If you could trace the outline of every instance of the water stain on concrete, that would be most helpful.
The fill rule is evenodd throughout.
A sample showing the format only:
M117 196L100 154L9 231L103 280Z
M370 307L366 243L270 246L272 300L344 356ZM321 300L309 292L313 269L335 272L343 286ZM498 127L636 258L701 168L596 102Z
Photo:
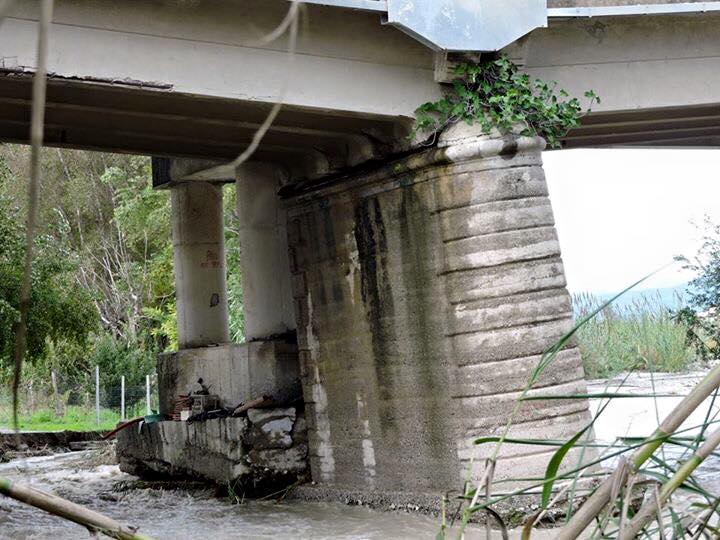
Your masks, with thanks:
M391 406L382 403L392 399L395 386L394 375L391 368L391 359L394 353L392 345L396 337L392 326L384 323L384 319L392 317L395 310L387 267L387 236L378 198L367 198L359 201L355 207L355 238L359 254L361 295L365 308L366 318L370 327L376 379L381 403L379 407L380 424L383 431L394 429L396 425Z

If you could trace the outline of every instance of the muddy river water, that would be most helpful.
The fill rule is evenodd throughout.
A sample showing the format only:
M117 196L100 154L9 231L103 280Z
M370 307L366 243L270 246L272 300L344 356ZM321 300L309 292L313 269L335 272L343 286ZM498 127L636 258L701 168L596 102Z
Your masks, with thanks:
M178 540L193 539L408 539L435 538L440 522L434 518L404 513L385 513L338 503L313 503L296 501L274 502L247 502L239 506L218 498L208 491L141 489L117 490L118 482L134 480L113 465L90 466L85 452L76 452L51 456L21 459L0 465L0 475L52 492L105 513L123 522L138 525L143 533L162 539ZM689 391L698 376L659 376L652 381L642 376L630 379L622 391L649 392L654 382L655 391L677 395L656 400L649 398L618 400L610 405L595 424L597 440L611 441L618 435L646 435L654 430L656 414L663 416ZM80 527L5 498L0 498L0 539L72 539L89 537L88 533ZM712 460L703 466L701 476L706 487L720 493L720 460ZM590 392L604 391L606 381L590 382ZM475 528L465 538L484 538L484 532ZM534 535L534 539L552 539L552 530ZM688 425L701 422L707 409L689 420ZM600 402L593 401L592 406L596 410Z
M432 538L437 530L436 520L420 516L374 512L365 508L338 504L291 502L279 504L272 502L253 502L237 505L213 497L211 492L174 490L136 489L118 493L113 489L118 481L133 479L110 464L87 469L82 452L12 462L0 466L0 474L58 494L107 514L123 522L139 526L142 532L160 539L217 539L338 538L345 539L368 538ZM74 539L88 536L82 528L5 499L0 502L0 537L16 539Z

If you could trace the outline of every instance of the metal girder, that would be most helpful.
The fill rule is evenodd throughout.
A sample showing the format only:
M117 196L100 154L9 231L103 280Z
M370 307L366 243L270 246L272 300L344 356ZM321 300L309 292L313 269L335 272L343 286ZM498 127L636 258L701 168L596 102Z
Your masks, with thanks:
M650 15L666 15L720 11L719 1L619 5L558 8L547 8L547 0L302 0L307 3L382 13L385 22L397 27L434 50L478 52L499 50L536 28L547 26L547 18L572 18Z
M387 23L394 25L433 49L447 51L495 51L503 48L534 29L547 26L547 0L388 0Z
M501 49L534 29L547 26L547 0L304 0L308 3L378 12L383 13L385 23L395 26L434 50L453 51L493 51Z
M548 9L548 17L555 18L587 18L609 16L657 15L666 15L720 11L720 1L712 2L693 2L675 3L643 4L611 6L553 8Z
M327 6L347 8L368 11L387 12L387 0L303 0L304 3L323 5Z

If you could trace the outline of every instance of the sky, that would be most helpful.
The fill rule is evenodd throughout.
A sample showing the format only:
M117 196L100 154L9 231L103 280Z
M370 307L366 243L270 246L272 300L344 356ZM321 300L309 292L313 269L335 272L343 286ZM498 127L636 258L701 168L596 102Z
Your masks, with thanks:
M543 157L570 293L587 291L599 294L620 291L647 274L671 262L676 255L692 256L697 252L701 237L700 231L692 222L701 224L705 215L720 224L720 151L693 149L578 149L545 152ZM646 280L640 288L661 288L682 285L694 276L677 263Z

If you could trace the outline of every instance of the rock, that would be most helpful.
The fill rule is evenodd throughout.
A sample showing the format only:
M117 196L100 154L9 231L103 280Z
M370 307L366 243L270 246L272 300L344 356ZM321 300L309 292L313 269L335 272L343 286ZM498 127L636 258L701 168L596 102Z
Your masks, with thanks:
M257 468L265 468L279 472L291 472L296 473L304 471L307 466L306 455L307 457L307 447L304 443L289 449L277 449L255 450L250 451L249 456L250 463Z
M257 409L250 409L247 411L248 419L254 424L259 424L281 417L290 417L294 423L296 416L296 409L292 406L287 408Z
M250 435L250 441L252 445L256 450L274 449L285 449L293 446L293 439L291 435L296 417L296 412L294 408L288 408L284 409L250 409L247 416L253 425Z

